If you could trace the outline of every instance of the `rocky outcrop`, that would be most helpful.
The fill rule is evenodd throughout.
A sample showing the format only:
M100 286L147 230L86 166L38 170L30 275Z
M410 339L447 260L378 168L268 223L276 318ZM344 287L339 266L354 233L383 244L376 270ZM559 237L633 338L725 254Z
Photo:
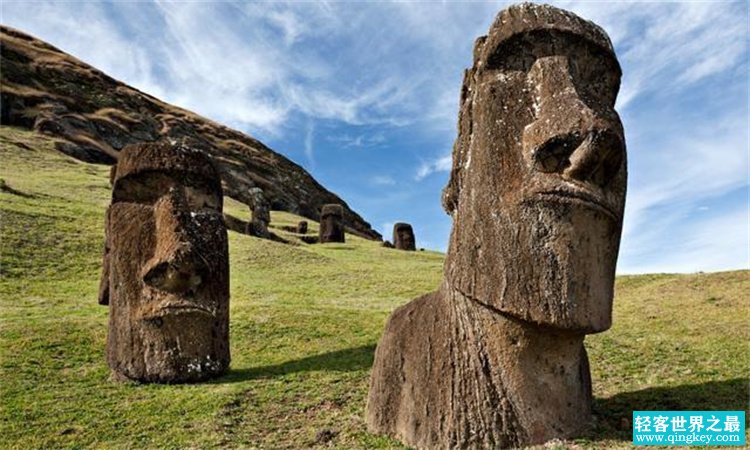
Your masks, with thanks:
M272 209L288 211L317 221L323 204L334 203L344 206L344 224L361 237L380 240L380 235L339 197L322 186L301 167L248 135L221 125L191 112L168 104L122 83L52 46L12 28L0 26L1 71L0 88L0 124L29 128L59 138L58 150L86 162L114 164L120 151L128 144L156 141L165 138L185 142L211 155L220 173L225 194L245 204L252 204L248 194L253 187L262 189Z

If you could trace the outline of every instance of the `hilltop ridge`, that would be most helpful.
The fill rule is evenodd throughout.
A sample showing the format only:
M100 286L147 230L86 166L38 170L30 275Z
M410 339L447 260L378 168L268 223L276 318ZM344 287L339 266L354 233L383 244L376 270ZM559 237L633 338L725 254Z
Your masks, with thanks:
M344 205L344 220L349 232L380 241L381 235L342 199L325 188L300 166L252 137L181 108L169 104L125 84L47 43L7 26L0 26L0 51L2 58L2 70L0 74L1 124L36 130L58 139L56 149L81 161L105 164L114 164L120 149L129 144L164 139L185 139L210 154L216 162L222 177L225 195L246 204L250 203L248 192L251 187L261 187L274 210L282 210L315 220L319 218L320 207L328 202Z

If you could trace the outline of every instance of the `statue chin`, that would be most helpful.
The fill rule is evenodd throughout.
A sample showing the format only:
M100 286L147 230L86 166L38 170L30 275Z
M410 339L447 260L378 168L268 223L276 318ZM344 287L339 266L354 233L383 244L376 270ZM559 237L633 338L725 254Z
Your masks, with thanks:
M543 201L523 205L522 217L534 217L526 243L520 248L527 249L529 262L536 261L537 265L534 270L535 284L539 288L527 292L538 295L526 302L529 306L526 316L532 322L562 330L581 333L594 333L607 330L611 325L611 318L616 259L619 245L620 225L611 216L585 204ZM507 311L523 319L519 311ZM524 302L501 302L514 305Z

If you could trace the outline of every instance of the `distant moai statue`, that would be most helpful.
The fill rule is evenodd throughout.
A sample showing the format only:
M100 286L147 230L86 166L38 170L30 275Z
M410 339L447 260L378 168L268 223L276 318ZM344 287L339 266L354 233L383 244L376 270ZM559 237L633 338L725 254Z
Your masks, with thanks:
M270 234L268 227L271 220L270 211L270 205L265 197L262 189L255 187L249 190L249 195L251 202L251 221L248 225L247 233L262 238L269 238Z
M394 248L394 246L390 241L386 240L382 242L381 246L385 248Z
M345 242L345 236L343 222L343 207L339 204L324 204L321 210L320 216L319 239L319 243L341 242L341 243Z
M198 381L221 375L229 366L229 273L227 233L222 217L222 190L219 176L208 156L184 145L163 142L131 145L122 150L113 177L112 202L107 211L105 226L105 250L98 302L110 308L107 344L107 360L115 378L144 382L173 383Z
M299 222L295 231L299 234L306 234L308 230L308 222L303 220Z
M586 334L606 331L611 325L614 276L622 226L627 174L623 128L614 106L622 74L609 39L601 28L570 13L550 6L526 3L509 7L497 16L487 35L476 40L473 67L465 72L450 181L443 194L443 204L454 220L444 271L444 282L437 291L416 299L392 313L376 351L365 418L371 432L388 434L417 449L450 448L510 448L543 443L554 438L571 438L583 432L591 420L591 377L583 341Z
M415 238L413 230L410 224L398 222L394 224L393 231L393 246L397 249L411 251L415 251L416 249Z

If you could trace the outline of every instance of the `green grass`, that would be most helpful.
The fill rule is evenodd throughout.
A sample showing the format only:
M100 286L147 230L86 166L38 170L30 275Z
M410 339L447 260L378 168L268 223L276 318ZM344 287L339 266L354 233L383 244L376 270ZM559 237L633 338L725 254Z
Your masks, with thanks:
M273 231L294 244L280 244L230 232L232 365L228 375L208 383L176 386L123 384L110 381L104 355L108 310L96 303L103 234L103 214L109 199L108 168L77 162L53 150L53 140L19 129L1 127L0 132L0 176L7 187L0 191L0 276L0 448L301 448L315 446L330 448L398 448L398 443L366 432L363 413L374 347L392 309L436 287L441 279L443 255L432 252L401 252L349 235L346 244L305 245L279 227L296 224L300 217L276 211L272 215ZM614 325L610 331L586 338L594 381L596 425L590 436L561 446L630 448L629 420L632 409L747 409L750 363L749 271L712 274L627 276L617 280ZM248 218L248 208L228 198L225 209L235 217ZM327 443L315 443L317 433L325 429L335 430L335 437ZM317 232L317 224L310 221L310 234Z

